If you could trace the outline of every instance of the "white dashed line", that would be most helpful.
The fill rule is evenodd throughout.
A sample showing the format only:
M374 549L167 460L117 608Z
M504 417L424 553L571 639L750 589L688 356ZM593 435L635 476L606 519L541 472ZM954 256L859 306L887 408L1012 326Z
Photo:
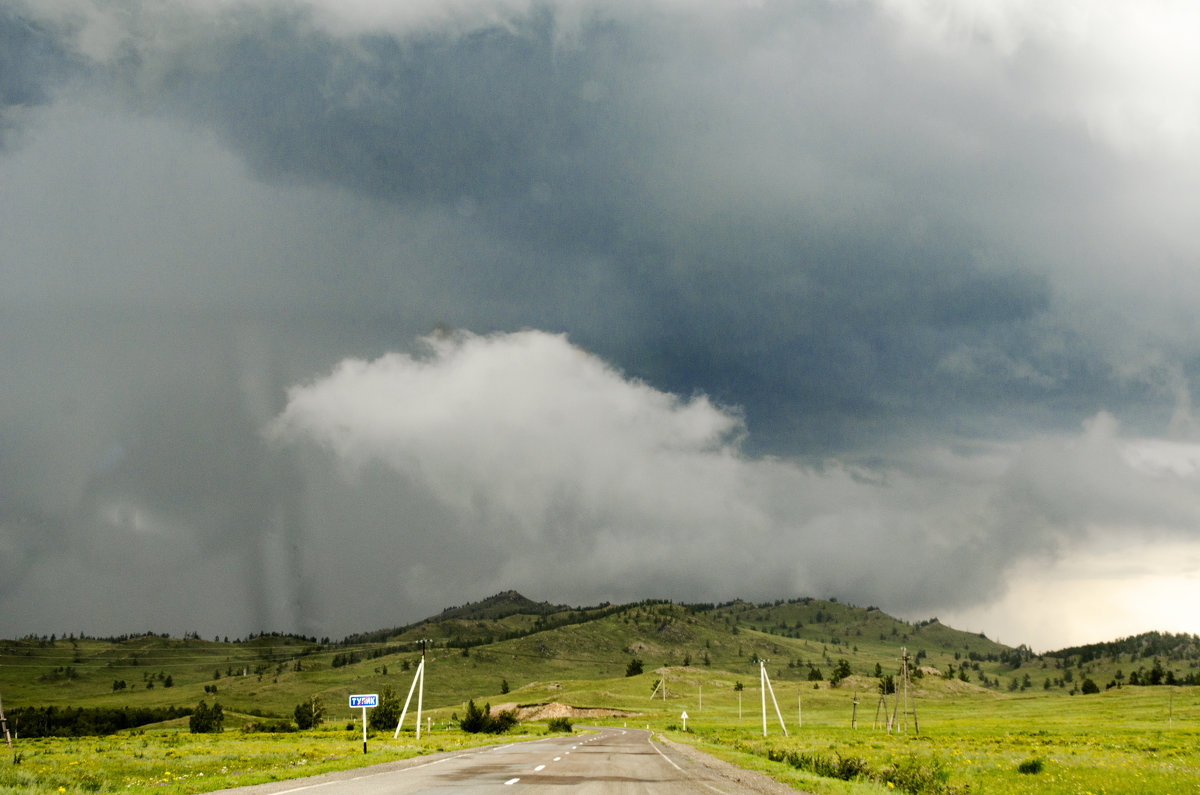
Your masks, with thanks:
M516 778L513 778L504 782L504 786L510 786L520 781L520 777Z
M538 766L534 769L534 772L539 772L543 770L543 769L547 766L543 764Z

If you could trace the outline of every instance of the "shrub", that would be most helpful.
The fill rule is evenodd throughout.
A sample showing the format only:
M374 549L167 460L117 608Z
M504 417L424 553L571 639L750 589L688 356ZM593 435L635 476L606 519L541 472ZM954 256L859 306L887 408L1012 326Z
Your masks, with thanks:
M394 729L399 722L402 706L397 695L392 687L389 685L384 687L380 695L378 706L368 711L368 725L372 730L381 731Z
M220 733L223 729L223 711L219 702L215 702L211 709L204 701L200 701L189 718L189 728L192 733Z
M911 793L938 793L951 791L947 784L949 775L941 760L935 757L926 757L910 756L893 763L882 770L880 776L882 781L891 783L903 791Z
M625 674L628 677L639 675L643 673L643 661L636 657L634 657L628 662Z
M1020 763L1017 769L1020 774L1036 774L1041 772L1044 768L1044 761L1039 758L1031 758Z
M297 731L297 727L290 722L285 720L278 720L274 721L255 721L244 724L241 729L241 733L289 733Z
M473 700L469 699L465 715L459 722L460 728L464 731L470 733L502 733L507 731L518 723L515 710L507 710L499 712L495 715L491 715L490 702L482 708L478 707Z
M559 732L570 733L574 730L570 720L566 717L556 717L549 720L547 729L551 732Z
M325 708L322 699L317 695L313 695L307 700L296 705L294 712L294 717L297 727L302 730L314 728L323 722Z

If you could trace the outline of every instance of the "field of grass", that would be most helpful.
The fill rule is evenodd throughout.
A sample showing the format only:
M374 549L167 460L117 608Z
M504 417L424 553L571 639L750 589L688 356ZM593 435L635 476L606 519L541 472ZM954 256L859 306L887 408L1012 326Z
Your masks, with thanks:
M1037 695L1021 697L969 694L943 699L917 700L920 734L910 725L908 734L872 728L877 696L860 695L858 729L850 729L853 694L835 691L837 698L804 696L804 727L798 729L794 696L788 737L784 737L769 703L768 737L762 737L761 714L756 700L753 729L724 714L690 720L686 736L677 727L664 733L670 738L693 742L700 748L778 775L790 774L789 783L816 793L865 792L894 788L912 792L966 792L1127 793L1200 791L1200 688L1179 688L1172 695L1160 690L1126 688L1090 696ZM836 779L845 774L854 784Z
M20 795L43 793L141 792L196 793L286 779L398 760L415 756L497 742L494 736L470 735L443 727L417 741L410 730L394 741L390 732L370 738L367 755L362 752L361 725L356 729L326 727L303 733L273 734L249 734L228 730L220 734L190 734L185 727L126 732L106 737L48 738L20 741L6 764L0 765L0 791ZM512 741L530 737L519 731L503 740ZM538 735L546 733L541 726L535 730Z
M1014 696L935 683L912 695L920 732L910 722L907 733L874 728L879 695L868 690L870 679L855 677L837 688L785 682L772 684L790 736L785 738L769 697L767 737L763 738L759 681L720 671L678 668L668 670L668 699L649 698L659 672L604 680L559 680L529 684L506 695L493 694L488 701L530 703L554 700L579 706L625 708L637 715L601 721L652 730L815 793L918 792L941 793L974 792L1122 793L1200 791L1200 688L1124 688L1084 697L1040 692ZM425 713L434 728L417 743L410 728L394 741L388 732L371 738L368 756L361 753L361 727L347 726L356 714L347 707L331 708L328 724L317 731L275 735L243 733L236 728L250 716L227 716L227 730L219 735L191 735L180 725L134 730L109 737L21 739L0 772L0 790L7 792L197 792L377 763L496 739L462 734L448 724L457 707L443 706ZM506 741L545 733L543 725L530 724ZM739 719L737 681L743 682ZM686 733L679 715L689 712Z
M1200 792L1200 686L1104 687L1159 666L1178 682L1195 680L1200 660L1200 638L1151 635L1103 648L1040 656L929 620L912 625L875 610L809 599L760 605L687 606L658 602L576 609L539 605L534 612L507 615L500 601L450 609L442 618L333 643L273 634L231 642L146 635L109 641L81 638L0 640L0 696L9 715L24 707L194 707L201 700L223 704L227 730L219 735L190 735L184 719L103 737L19 739L0 768L0 792L202 791L395 759L494 739L468 736L450 727L469 699L494 705L559 703L624 711L608 722L651 729L812 792ZM392 690L403 700L420 656L417 638L430 638L424 704L435 731L417 743L412 733L375 737L365 758L347 695ZM877 671L896 672L902 647L922 669L911 690L921 731L890 732L874 727L879 705ZM315 731L275 735L245 732L246 723L290 720L295 706L316 695L326 704L326 725ZM768 736L763 738L758 659L765 663L790 737L784 737L769 699ZM847 660L852 674L834 688L828 680L839 660ZM625 666L634 656L645 661L644 674L625 677ZM1103 692L1079 694L1086 678L1098 683Z

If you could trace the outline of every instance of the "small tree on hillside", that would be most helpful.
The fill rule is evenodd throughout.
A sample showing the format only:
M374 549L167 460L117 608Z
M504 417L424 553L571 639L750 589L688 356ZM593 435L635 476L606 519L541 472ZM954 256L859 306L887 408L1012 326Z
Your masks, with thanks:
M296 706L294 712L294 718L299 729L304 730L314 728L322 723L325 709L322 699L315 694Z
M831 686L837 687L840 682L851 675L852 671L848 660L843 658L838 660L830 679Z
M215 702L211 709L204 701L200 701L189 718L189 728L192 733L220 733L223 729L223 710L219 702Z
M643 661L636 657L633 657L627 665L625 675L630 677L642 674L644 665Z
M384 687L380 695L379 703L377 707L369 711L369 719L368 724L371 729L380 731L394 728L399 721L402 705L392 687L389 685Z

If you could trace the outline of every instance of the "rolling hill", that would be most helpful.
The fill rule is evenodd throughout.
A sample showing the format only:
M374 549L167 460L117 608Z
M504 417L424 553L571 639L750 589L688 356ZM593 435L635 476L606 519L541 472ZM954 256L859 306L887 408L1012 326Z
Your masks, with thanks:
M352 635L337 643L284 634L264 634L232 641L175 638L152 634L107 639L35 637L0 641L0 695L5 707L191 707L201 700L219 700L229 712L288 719L296 703L317 694L329 705L344 705L349 692L407 691L423 642L429 665L424 698L427 709L453 710L469 699L531 703L566 700L578 706L617 708L640 704L662 676L729 687L736 682L757 683L760 659L780 686L828 688L836 668L849 668L848 682L857 690L876 689L881 675L895 674L904 648L918 678L914 683L927 697L946 697L965 690L1000 693L1028 689L1074 691L1089 677L1101 686L1148 680L1157 665L1159 682L1196 683L1200 641L1194 636L1147 635L1037 656L1024 646L1012 647L929 620L910 624L871 606L863 608L828 600L804 598L763 603L683 604L654 600L627 604L574 607L532 601L513 590L453 608L409 625ZM645 682L626 681L627 665L635 658L643 662Z

